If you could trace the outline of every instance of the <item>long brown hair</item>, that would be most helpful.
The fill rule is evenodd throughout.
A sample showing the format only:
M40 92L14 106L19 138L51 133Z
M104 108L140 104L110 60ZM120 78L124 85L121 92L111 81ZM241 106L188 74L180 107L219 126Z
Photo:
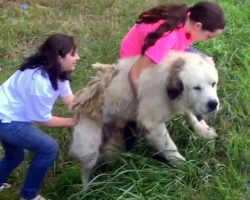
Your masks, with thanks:
M225 23L224 14L220 5L214 2L208 1L201 1L194 5L195 6L190 7L186 4L171 4L158 6L151 9L140 14L136 23L139 24L143 23L148 24L156 23L160 20L165 20L155 31L148 34L145 39L144 44L141 50L141 54L144 55L145 51L156 43L157 40L162 37L165 32L171 32L176 29L181 27L184 25L187 18L187 14L190 13L189 16L190 20L194 22L198 22L202 23L202 29L208 31L212 32L218 29L224 29Z
M38 48L36 53L26 58L19 69L20 71L24 71L26 69L32 69L37 68L41 69L42 72L45 77L47 73L48 75L51 83L54 90L58 90L58 80L70 80L70 72L62 72L61 70L62 66L61 65L58 61L58 56L61 56L63 58L71 51L75 52L77 48L73 37L63 34L59 33L55 33L47 38L45 42L40 46Z

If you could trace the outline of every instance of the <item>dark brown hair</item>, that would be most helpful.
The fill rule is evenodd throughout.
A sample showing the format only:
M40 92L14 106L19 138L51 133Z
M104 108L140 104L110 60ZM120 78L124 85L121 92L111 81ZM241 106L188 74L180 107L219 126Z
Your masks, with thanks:
M151 9L140 14L136 23L138 24L143 23L150 24L158 22L160 20L165 20L155 31L148 34L145 39L144 44L141 50L141 54L144 55L145 51L150 47L154 45L158 39L162 37L164 33L172 31L183 26L187 18L187 15L190 11L190 20L194 22L198 22L202 23L202 29L208 31L212 32L218 29L224 29L225 23L224 14L220 5L214 2L208 1L202 1L195 4L194 6L190 7L186 4L174 4L162 5Z
M58 90L58 80L70 80L70 72L62 72L62 67L60 63L59 61L58 63L58 56L61 56L63 58L70 52L73 50L73 54L75 53L76 49L76 45L73 37L64 34L58 33L56 33L47 38L47 39L42 45L38 47L37 52L24 60L24 61L19 69L19 70L23 71L26 69L33 69L37 68L41 69L42 72L45 77L47 73L48 75L51 83L54 90Z

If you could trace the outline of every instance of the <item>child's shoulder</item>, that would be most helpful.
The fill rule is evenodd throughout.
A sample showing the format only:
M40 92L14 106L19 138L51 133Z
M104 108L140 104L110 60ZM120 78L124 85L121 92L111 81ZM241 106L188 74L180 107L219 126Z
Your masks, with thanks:
M39 91L47 90L50 86L51 84L47 73L42 71L41 69L37 68L33 69L26 69L22 72L21 72L23 77L22 78L25 82L25 78L27 82L29 82L30 87L36 90L41 90Z

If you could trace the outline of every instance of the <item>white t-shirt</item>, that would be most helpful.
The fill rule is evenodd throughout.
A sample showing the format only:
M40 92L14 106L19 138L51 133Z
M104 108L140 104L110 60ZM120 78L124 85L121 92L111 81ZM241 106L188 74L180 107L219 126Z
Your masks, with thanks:
M52 116L51 112L53 105L60 95L62 97L72 95L72 91L70 87L69 81L58 81L58 90L56 91L53 89L47 73L44 77L40 69L36 68L37 69L27 69L23 71L18 70L6 81L0 86L0 119L3 123L6 122L16 121L29 122L33 121L44 122L50 120Z

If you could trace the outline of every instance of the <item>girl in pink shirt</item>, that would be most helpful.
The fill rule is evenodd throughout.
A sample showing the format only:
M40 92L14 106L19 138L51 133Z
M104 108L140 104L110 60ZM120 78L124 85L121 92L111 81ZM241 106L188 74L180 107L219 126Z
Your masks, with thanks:
M193 43L201 41L207 41L219 35L223 32L225 25L225 21L223 12L221 8L217 3L210 1L201 1L190 7L185 4L172 4L159 6L151 9L140 14L136 23L122 40L120 51L120 57L123 58L141 55L141 56L134 64L129 72L129 79L131 83L131 86L135 95L137 94L137 79L143 70L156 64L160 63L170 50L189 51L200 54L205 57L208 61L213 62L213 60L195 49L190 47ZM135 128L135 123L129 123L125 128L125 137L132 138L131 141L133 144L133 138L129 130ZM205 122L202 118L202 116L197 116L198 120L206 126Z

